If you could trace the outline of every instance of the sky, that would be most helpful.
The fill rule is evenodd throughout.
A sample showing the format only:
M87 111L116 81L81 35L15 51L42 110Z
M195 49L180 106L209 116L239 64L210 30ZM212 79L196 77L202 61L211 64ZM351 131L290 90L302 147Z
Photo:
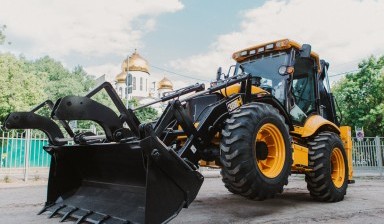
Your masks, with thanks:
M176 88L193 83L214 80L218 66L222 66L224 71L234 62L231 57L232 53L238 50L267 41L288 38L298 42L311 44L314 51L331 64L329 71L330 75L356 70L359 62L370 55L380 56L384 54L384 0L276 0L268 1L246 0L239 1L221 0L112 0L108 1L74 0L0 0L0 23L7 26L5 33L10 44L0 45L0 52L10 52L32 60L47 55L61 62L70 70L79 65L83 66L88 73L97 77L105 74L112 80L120 72L121 62L135 50L149 62L151 76L155 81L165 76L172 80ZM342 75L332 77L331 82L340 79Z

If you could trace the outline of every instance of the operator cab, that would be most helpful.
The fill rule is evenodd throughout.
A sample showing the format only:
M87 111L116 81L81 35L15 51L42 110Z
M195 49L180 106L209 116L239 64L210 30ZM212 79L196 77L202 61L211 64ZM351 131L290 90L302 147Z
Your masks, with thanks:
M290 58L289 52L281 51L277 51L275 52L271 52L267 54L259 55L253 58L251 58L239 64L239 72L245 74L251 74L252 78L252 84L265 90L274 96L282 105L286 104L285 90L288 77L285 74L285 67L289 64ZM282 74L278 73L281 69Z
M315 53L311 51L311 46L306 44L302 45L288 39L284 39L248 48L234 53L233 57L237 62L234 74L250 74L252 77L252 84L265 90L273 96L290 115L293 124L302 126L307 119L312 114L317 114L334 123L338 123L335 114L333 102L333 97L330 91L327 70L329 64L325 62L320 63L319 56Z

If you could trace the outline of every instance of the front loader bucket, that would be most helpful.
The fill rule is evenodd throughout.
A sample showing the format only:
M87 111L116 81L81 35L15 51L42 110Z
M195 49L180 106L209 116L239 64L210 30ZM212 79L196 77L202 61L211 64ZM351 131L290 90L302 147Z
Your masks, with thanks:
M58 215L62 220L73 219L78 223L86 222L95 223L164 223L175 217L183 207L187 207L195 198L203 181L202 175L198 172L193 170L171 150L167 149L156 137L147 137L141 141L137 140L126 143L109 143L88 145L58 146L51 147L46 149L52 156L49 177L46 207L40 212L50 211L50 217Z

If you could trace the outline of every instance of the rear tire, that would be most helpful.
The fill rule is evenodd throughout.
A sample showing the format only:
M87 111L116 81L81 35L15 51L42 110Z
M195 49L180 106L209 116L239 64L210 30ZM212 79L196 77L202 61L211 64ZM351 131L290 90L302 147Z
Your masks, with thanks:
M313 140L309 142L309 164L313 169L313 171L306 175L307 186L311 196L320 201L335 202L343 200L348 184L348 166L346 154L341 139L337 134L330 132L320 132Z
M285 122L283 117L272 105L261 103L251 103L238 108L227 121L225 127L222 132L222 138L220 146L221 150L222 175L222 179L226 187L230 192L244 196L252 199L261 200L274 197L278 193L282 193L284 185L288 184L288 177L290 174L292 162L292 151L288 127Z

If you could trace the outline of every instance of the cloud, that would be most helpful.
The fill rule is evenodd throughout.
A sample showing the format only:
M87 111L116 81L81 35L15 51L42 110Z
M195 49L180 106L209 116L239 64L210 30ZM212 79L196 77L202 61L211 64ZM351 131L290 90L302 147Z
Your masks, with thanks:
M97 77L104 74L106 75L106 80L112 82L113 84L116 75L120 73L122 71L121 68L121 64L107 63L106 64L94 66L87 66L85 69L86 72L90 75Z
M152 82L156 82L156 87L154 88L157 88L157 83L165 77L166 77L172 81L173 87L174 90L182 88L188 86L186 85L190 85L188 81L189 80L181 79L180 78L180 77L169 74L165 75L164 72L155 71L151 70L153 71L150 71L150 81Z
M209 50L203 53L185 58L171 61L169 65L176 69L190 73L201 74L212 74L212 78L217 67L221 65L227 66L234 62L230 58L233 52L262 42L285 38L289 38L302 43L308 43L312 45L312 49L331 64L330 73L341 72L356 68L358 61L372 54L384 54L384 29L379 28L384 20L384 1L366 0L325 0L321 1L311 0L286 0L282 1L268 1L260 7L248 10L244 13L243 18L238 30L218 37ZM200 78L209 78L201 75Z
M119 0L103 1L83 0L79 1L75 0L58 1L46 0L33 0L29 1L15 0L2 0L0 10L0 22L7 25L7 35L12 42L12 50L18 49L25 54L35 57L41 56L47 54L56 58L62 58L69 55L78 54L90 57L94 57L117 53L123 55L127 52L135 47L144 47L141 39L143 35L155 28L156 22L155 17L163 13L174 12L183 8L182 3L178 0L143 0L139 1L135 0Z

